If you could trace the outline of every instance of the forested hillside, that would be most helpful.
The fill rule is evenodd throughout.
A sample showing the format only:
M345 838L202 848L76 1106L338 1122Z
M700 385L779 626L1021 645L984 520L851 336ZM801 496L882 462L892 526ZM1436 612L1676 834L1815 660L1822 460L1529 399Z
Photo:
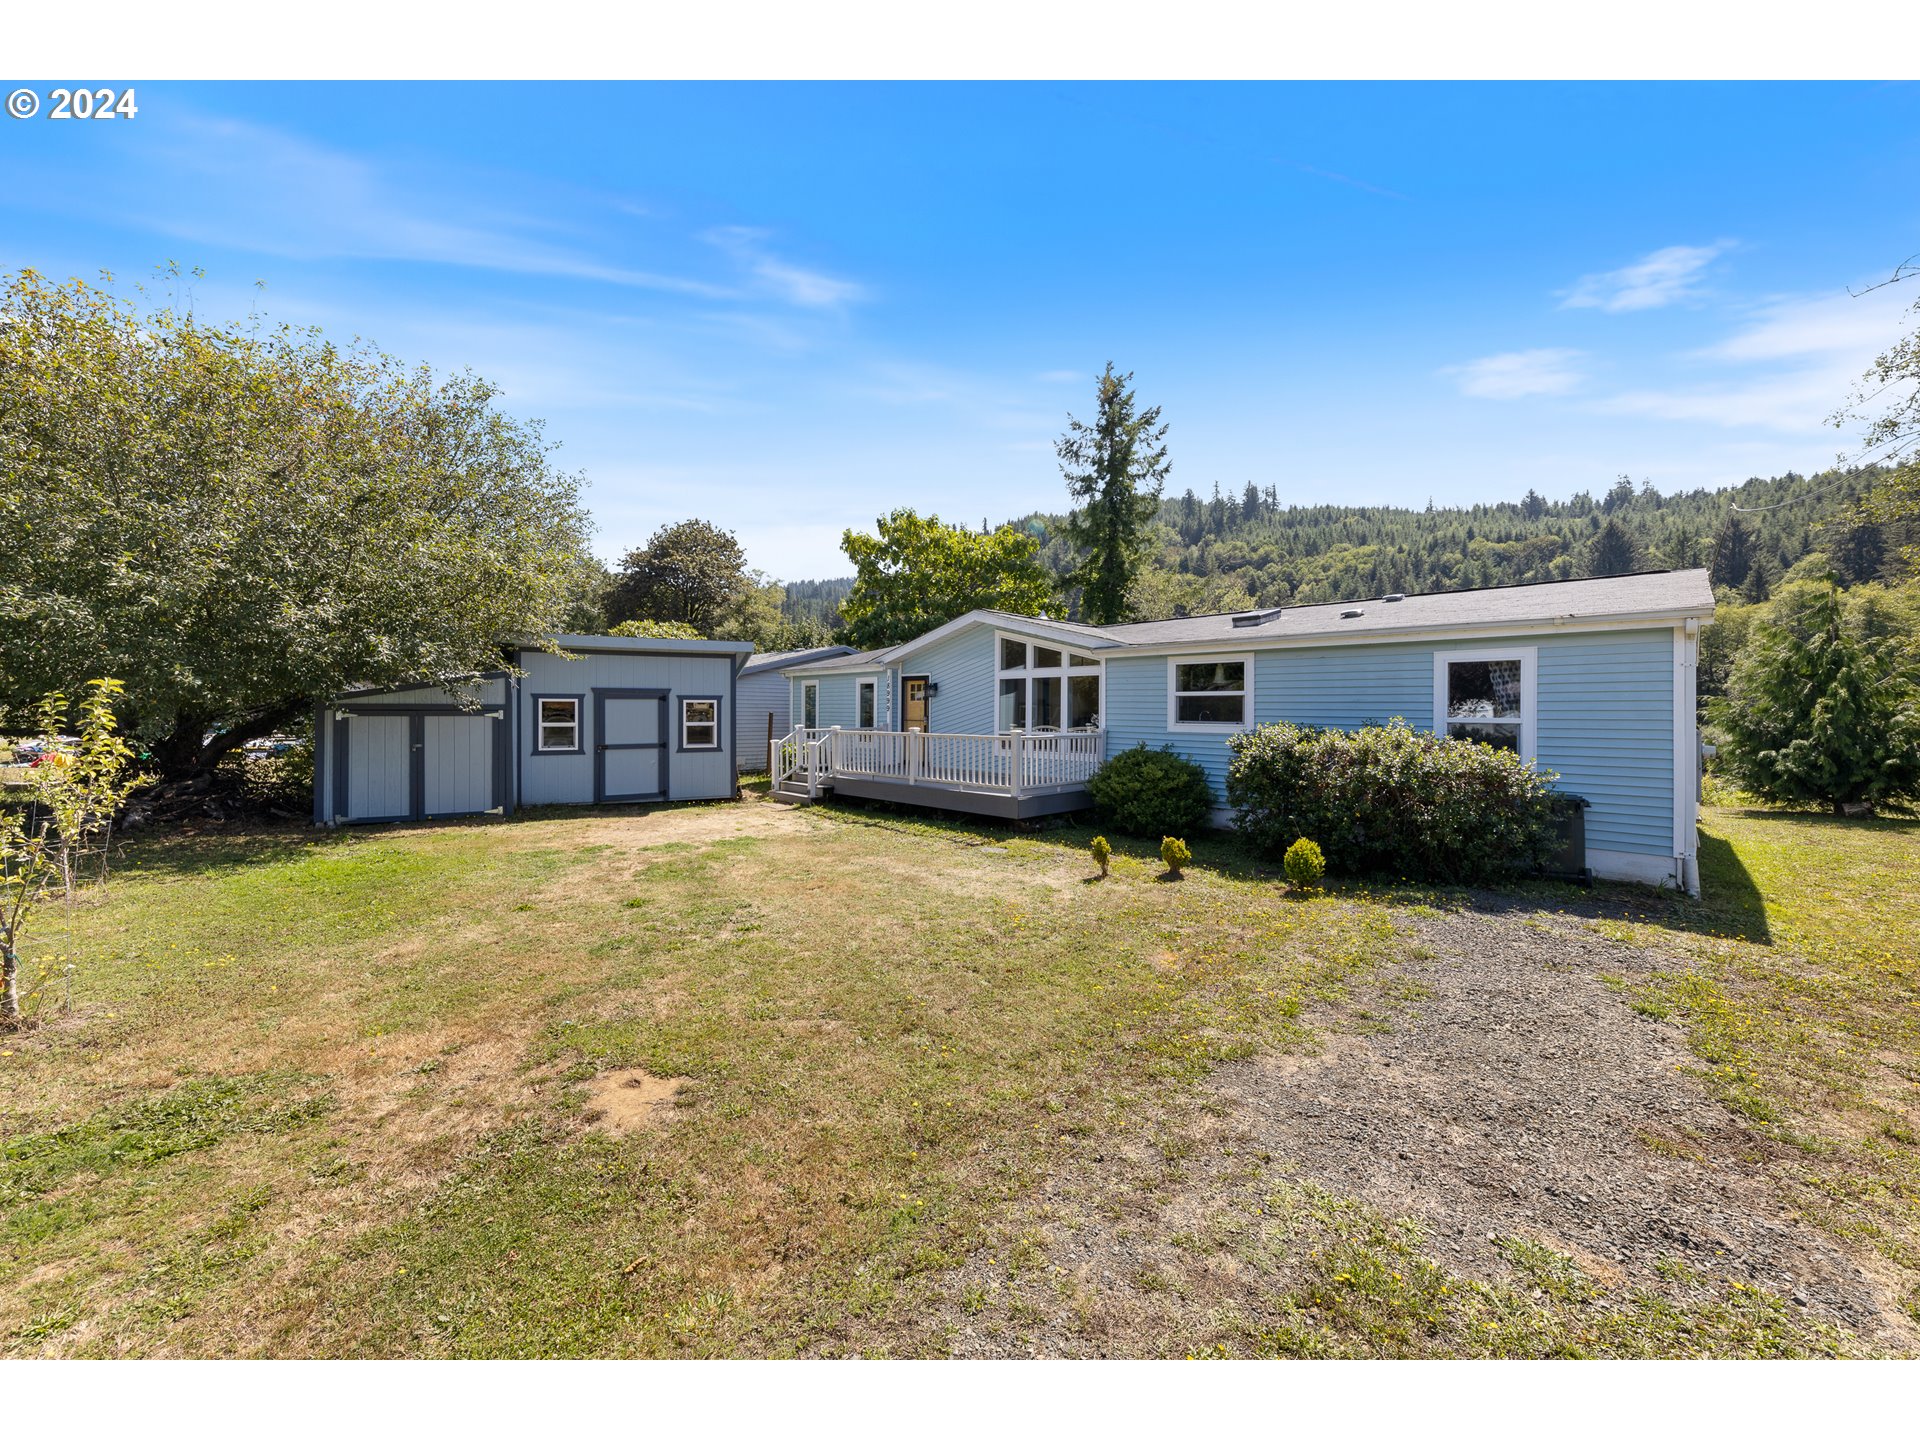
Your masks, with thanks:
M1281 507L1274 490L1247 486L1238 497L1184 495L1162 501L1158 575L1143 580L1140 609L1170 613L1183 603L1190 609L1225 610L1247 604L1320 603L1401 591L1411 593L1562 579L1640 569L1713 565L1715 582L1763 600L1773 584L1816 549L1851 583L1880 577L1899 540L1853 518L1854 505L1879 476L1877 470L1865 469L1751 480L1733 489L1670 494L1623 479L1598 500L1585 492L1558 502L1530 492L1518 502L1420 510L1347 506ZM1034 515L1022 522L1044 539L1043 554L1057 573L1069 563L1057 516Z
M1162 499L1150 564L1132 588L1133 609L1142 618L1226 611L1259 605L1320 603L1399 592L1414 593L1552 580L1643 569L1712 566L1715 584L1758 602L1796 566L1835 570L1846 584L1893 577L1898 548L1916 539L1859 519L1856 504L1882 472L1866 468L1749 480L1736 488L1665 493L1624 478L1598 499L1587 493L1552 502L1531 491L1514 502L1418 510L1387 507L1283 504L1275 486L1246 485L1238 495L1184 493ZM789 582L786 591L789 618L833 621L850 580ZM1065 576L1074 562L1059 513L1034 512L1012 523L1039 539L1042 559L1056 576Z

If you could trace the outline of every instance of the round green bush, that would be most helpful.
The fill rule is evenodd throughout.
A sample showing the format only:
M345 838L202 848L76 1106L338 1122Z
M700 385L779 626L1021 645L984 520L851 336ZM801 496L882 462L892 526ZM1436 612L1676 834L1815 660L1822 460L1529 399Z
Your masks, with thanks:
M1088 782L1088 790L1100 816L1112 830L1144 836L1175 834L1205 828L1215 802L1203 768L1167 749L1151 750L1142 743L1109 759Z
M1228 797L1243 835L1257 850L1280 857L1295 838L1312 834L1344 871L1454 883L1476 883L1540 868L1554 850L1553 774L1536 770L1511 751L1414 729L1401 719L1387 725L1339 732L1272 723L1229 739Z
M1304 892L1314 889L1324 877L1326 866L1324 855L1317 843L1307 837L1300 837L1288 848L1283 857L1283 866L1290 884L1296 889Z

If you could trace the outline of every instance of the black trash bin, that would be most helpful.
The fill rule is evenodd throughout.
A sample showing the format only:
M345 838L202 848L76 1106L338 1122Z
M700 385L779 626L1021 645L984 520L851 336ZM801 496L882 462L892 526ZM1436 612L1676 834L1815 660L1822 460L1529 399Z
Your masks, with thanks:
M1565 792L1554 792L1552 806L1556 843L1555 849L1544 865L1543 871L1548 877L1568 880L1583 884L1591 884L1593 878L1585 863L1586 851L1584 813L1590 803L1583 797Z

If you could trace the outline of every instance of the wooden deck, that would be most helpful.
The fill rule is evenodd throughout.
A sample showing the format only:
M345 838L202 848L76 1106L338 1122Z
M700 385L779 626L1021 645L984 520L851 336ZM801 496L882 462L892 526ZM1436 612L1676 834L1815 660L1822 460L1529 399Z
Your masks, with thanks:
M831 796L872 799L1006 819L1024 819L1085 809L1092 804L1085 785L1104 758L1104 735L1096 730L978 735L830 728L798 728L777 744L773 761L773 788L781 798L813 800Z

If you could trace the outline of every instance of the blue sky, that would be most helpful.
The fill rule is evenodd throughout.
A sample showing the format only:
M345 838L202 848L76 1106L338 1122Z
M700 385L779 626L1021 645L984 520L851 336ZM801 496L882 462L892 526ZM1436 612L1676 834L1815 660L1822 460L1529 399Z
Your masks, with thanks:
M0 120L0 261L57 275L142 277L168 259L207 270L194 295L202 312L245 315L263 279L268 315L369 337L403 358L473 368L503 384L509 409L545 419L565 464L586 472L601 551L613 557L665 522L697 514L737 530L754 564L787 579L845 573L838 535L899 504L974 524L1064 502L1051 442L1112 358L1172 423L1173 490L1274 484L1284 501L1425 504L1601 490L1622 472L1672 490L1827 464L1848 438L1823 424L1868 360L1903 331L1912 286L1849 298L1920 248L1920 89L1894 85L1100 85L864 86L199 84L140 84L138 118L110 123Z

